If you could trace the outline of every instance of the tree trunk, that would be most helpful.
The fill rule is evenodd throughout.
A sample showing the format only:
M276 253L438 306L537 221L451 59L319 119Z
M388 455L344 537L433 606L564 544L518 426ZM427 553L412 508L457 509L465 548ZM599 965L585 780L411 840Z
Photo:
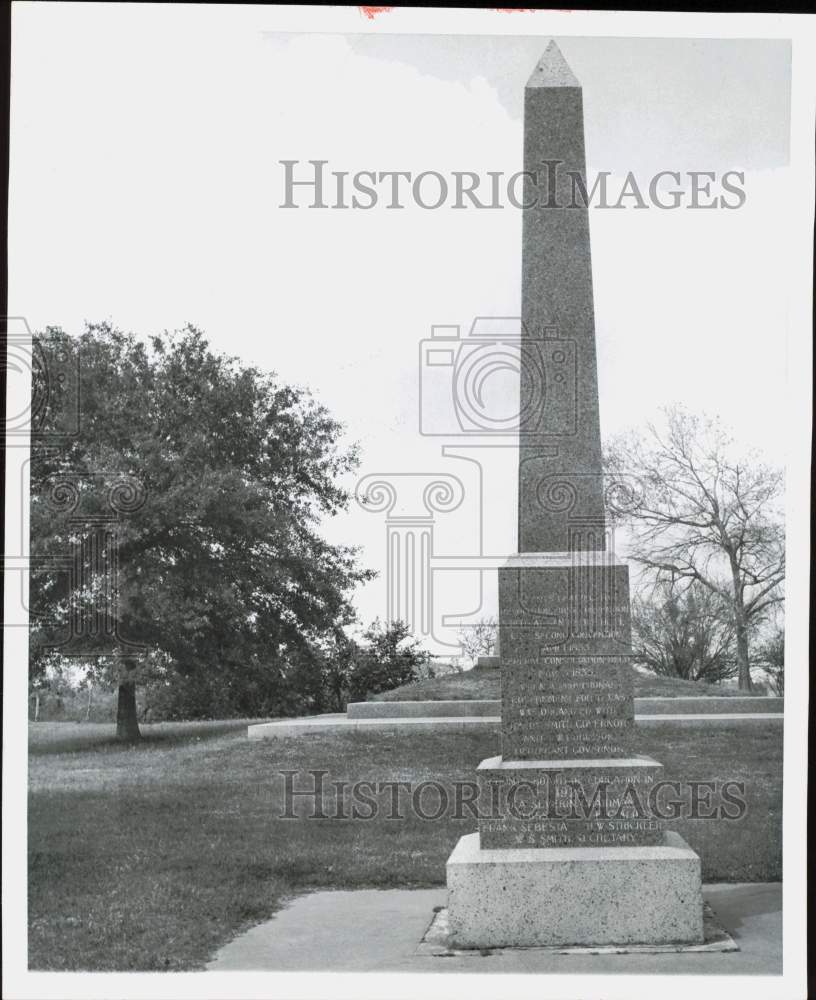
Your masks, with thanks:
M90 721L90 717L92 698L92 686L89 682L88 687L88 697L85 716L85 721L88 722Z
M748 628L746 622L743 600L743 586L738 565L734 556L730 554L733 589L733 604L738 672L738 687L740 691L753 691L753 684L751 680L748 641Z
M738 689L745 691L753 691L753 683L751 678L748 645L748 632L743 622L738 621L736 628L736 646L738 669Z
M120 682L118 690L117 717L117 728L116 735L119 740L129 742L138 741L141 737L138 723L136 703L136 682Z

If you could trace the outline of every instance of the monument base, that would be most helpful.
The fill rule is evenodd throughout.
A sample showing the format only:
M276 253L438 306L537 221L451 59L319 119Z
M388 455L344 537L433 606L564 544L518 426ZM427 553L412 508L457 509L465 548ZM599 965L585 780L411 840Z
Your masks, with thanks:
M664 767L651 757L641 755L623 759L542 760L512 761L499 756L483 760L476 771L480 800L493 801L498 793L501 815L479 819L480 846L487 849L564 847L639 846L662 844L665 832L664 822L645 812L650 789L656 786ZM545 801L552 810L544 819L535 815Z
M596 945L696 943L703 942L703 908L700 858L676 832L667 832L661 845L632 847L481 849L478 832L461 837L447 863L448 908L452 946L464 948L518 947L565 945Z

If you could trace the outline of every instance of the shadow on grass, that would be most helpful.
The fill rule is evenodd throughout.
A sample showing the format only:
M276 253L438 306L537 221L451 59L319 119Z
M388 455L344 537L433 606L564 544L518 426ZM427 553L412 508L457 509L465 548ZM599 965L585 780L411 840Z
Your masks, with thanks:
M117 739L114 724L104 723L49 722L39 723L29 723L29 754L36 756L96 750L132 751L149 753L152 749L164 749L193 742L201 742L214 739L230 733L244 733L248 725L275 720L266 718L213 721L153 723L141 725L142 737L138 742L131 743Z

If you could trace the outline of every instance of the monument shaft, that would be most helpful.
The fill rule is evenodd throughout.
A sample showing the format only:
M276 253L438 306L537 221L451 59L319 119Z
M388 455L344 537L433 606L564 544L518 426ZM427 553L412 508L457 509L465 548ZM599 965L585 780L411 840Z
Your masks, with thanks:
M522 235L522 337L518 552L565 552L570 547L593 550L604 549L602 469L588 208L583 200L587 192L582 89L554 45L549 47L525 88L524 134L525 206ZM588 531L576 532L576 518L582 518ZM568 519L573 518L571 538Z
M629 658L630 638L628 567L616 562L606 538L588 210L580 195L586 184L582 89L554 44L548 47L525 89L524 156L528 194L523 218L521 396L523 420L519 436L519 554L499 570L500 642L502 653L502 752L506 761L625 757L630 753L634 716Z

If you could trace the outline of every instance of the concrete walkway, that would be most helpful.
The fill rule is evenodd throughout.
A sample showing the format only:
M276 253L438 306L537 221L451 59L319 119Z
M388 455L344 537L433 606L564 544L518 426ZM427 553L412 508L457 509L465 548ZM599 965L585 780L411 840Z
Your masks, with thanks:
M444 717L440 716L387 718L349 718L341 713L294 719L248 726L247 735L250 740L274 739L306 735L318 735L330 732L379 731L395 735L421 731L448 732L499 731L501 724L500 716L464 716ZM737 713L707 714L663 714L635 715L635 723L642 726L658 725L673 722L689 725L710 724L737 722L741 724L751 724L756 722L771 721L781 724L784 720L784 714L768 713Z
M704 896L718 920L738 944L740 952L600 955L574 954L563 955L537 949L506 949L484 955L479 953L441 957L417 953L418 946L433 917L435 908L446 906L446 888L420 890L388 890L320 891L296 898L270 920L241 935L221 949L207 967L211 971L248 970L287 971L362 971L441 972L687 974L782 975L782 886L777 882L704 885Z

